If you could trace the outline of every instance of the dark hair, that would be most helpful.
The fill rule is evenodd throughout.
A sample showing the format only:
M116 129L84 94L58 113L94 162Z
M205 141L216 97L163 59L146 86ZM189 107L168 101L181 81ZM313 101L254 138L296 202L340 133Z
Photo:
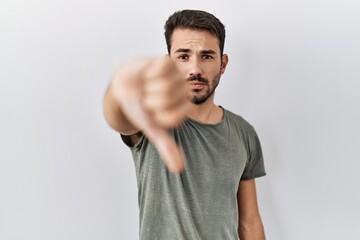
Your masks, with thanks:
M171 43L171 38L174 30L178 28L183 29L204 30L209 32L213 34L218 38L221 56L223 55L224 44L225 40L225 27L220 21L220 20L213 15L207 12L199 10L184 10L180 11L177 11L169 17L164 26L165 30L165 36L167 47L168 52L170 55Z

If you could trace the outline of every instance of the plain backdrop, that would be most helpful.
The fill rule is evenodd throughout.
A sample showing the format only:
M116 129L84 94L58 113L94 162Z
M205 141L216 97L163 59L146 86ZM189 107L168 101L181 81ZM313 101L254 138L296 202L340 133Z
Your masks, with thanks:
M0 0L0 240L93 240L138 239L138 209L135 170L130 153L116 132L109 128L102 115L102 99L113 70L121 63L138 56L160 56L166 53L163 25L169 15L180 9L202 9L215 14L226 26L227 34L225 52L229 54L230 62L217 90L216 103L244 117L254 126L260 137L266 162L267 176L257 180L259 205L268 240L356 240L360 239L360 152L360 2L347 0L219 1L185 1L53 0Z

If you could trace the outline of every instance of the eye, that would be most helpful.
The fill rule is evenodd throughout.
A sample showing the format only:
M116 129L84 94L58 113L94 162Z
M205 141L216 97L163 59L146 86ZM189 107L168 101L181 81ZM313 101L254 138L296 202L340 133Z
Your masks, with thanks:
M190 57L186 54L182 54L178 56L178 59L182 60L186 60Z
M201 58L206 59L213 59L213 56L206 54L201 56L203 57Z

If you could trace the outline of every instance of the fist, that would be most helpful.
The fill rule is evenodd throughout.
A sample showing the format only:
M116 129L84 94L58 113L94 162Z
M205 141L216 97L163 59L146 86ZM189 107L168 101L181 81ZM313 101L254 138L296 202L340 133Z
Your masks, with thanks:
M179 71L174 63L167 57L163 58L159 58L153 59L149 62L148 66L144 68L143 77L143 105L146 111L148 111L154 121L164 127L176 127L183 121L186 116L187 109L189 105L187 98L187 93L188 91L185 79Z
M167 129L178 126L186 118L188 108L191 104L187 99L187 88L186 81L173 62L166 56L161 58L150 58L133 60L121 66L115 73L109 89L111 94L109 98L114 100L108 102L109 115L115 117L108 117L113 119L112 124L118 126L117 129L123 129L123 132L135 132L141 130L145 135L155 146L162 158L165 164L171 172L177 173L183 170L185 165L185 158L182 151L168 133ZM118 115L110 114L114 108Z

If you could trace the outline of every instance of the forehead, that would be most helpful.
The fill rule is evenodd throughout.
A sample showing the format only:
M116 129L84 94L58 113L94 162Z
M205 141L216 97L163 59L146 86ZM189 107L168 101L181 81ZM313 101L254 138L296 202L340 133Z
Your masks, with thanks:
M184 29L178 28L179 29L175 29L172 35L171 40L171 52L175 52L178 48L197 49L203 49L212 50L216 52L219 52L220 50L218 38L213 34L207 31L203 30Z

